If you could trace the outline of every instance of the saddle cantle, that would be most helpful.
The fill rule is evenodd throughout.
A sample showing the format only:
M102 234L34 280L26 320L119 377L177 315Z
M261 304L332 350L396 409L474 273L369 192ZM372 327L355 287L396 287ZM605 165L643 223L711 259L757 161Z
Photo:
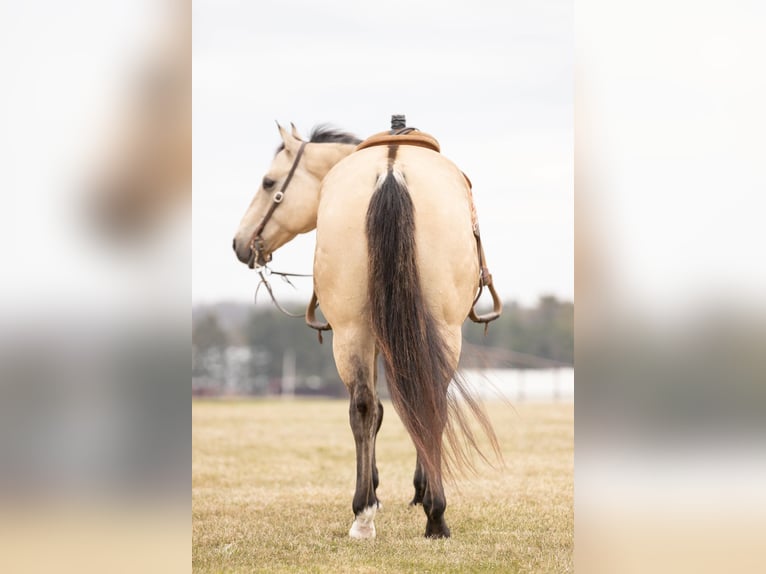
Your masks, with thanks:
M355 151L359 151L371 147L382 145L409 145L421 147L440 153L440 146L437 140L431 135L413 128L404 128L402 129L382 132L372 135L357 146Z

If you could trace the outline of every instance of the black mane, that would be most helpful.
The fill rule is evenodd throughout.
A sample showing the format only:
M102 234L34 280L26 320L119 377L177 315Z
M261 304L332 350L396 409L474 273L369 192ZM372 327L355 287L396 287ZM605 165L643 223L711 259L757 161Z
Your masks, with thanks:
M338 143L357 144L361 143L361 140L352 134L333 127L327 124L321 124L313 128L308 142L317 143Z
M344 131L327 124L321 124L314 127L310 134L308 143L332 143L359 144L362 140L349 132ZM284 149L284 143L281 143L277 150L277 154Z

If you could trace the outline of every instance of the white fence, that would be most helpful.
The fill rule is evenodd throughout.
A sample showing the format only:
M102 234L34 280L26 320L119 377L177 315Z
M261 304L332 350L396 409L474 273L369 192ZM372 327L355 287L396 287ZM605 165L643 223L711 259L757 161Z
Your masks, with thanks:
M574 368L556 368L554 369L487 369L479 370L469 369L461 371L465 380L482 398L489 399L503 397L515 402L533 401L540 402L556 401L569 402L574 401Z

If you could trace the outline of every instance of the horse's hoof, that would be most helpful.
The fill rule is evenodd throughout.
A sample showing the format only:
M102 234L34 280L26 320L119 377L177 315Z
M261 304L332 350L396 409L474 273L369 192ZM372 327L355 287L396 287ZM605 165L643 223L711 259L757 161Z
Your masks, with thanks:
M427 524L426 529L424 536L427 538L449 538L451 534L450 530L443 519L439 522L434 524L430 520Z
M366 508L356 516L356 518L349 532L349 536L354 539L371 539L376 537L376 531L374 521L376 510L376 506L371 506Z
M349 536L354 539L372 539L376 537L376 532L374 524L368 527L358 525L356 520L349 531Z

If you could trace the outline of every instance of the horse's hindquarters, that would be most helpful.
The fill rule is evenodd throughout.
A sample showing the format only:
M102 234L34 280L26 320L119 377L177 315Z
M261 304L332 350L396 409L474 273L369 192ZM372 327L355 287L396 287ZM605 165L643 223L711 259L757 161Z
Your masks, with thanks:
M475 239L473 235L471 197L464 176L456 166L440 155L421 148L402 148L398 153L414 205L419 275L425 298L438 322L451 327L462 325L469 311L478 287L479 268Z
M447 537L451 534L444 519L446 504L442 483L442 436L448 422L448 385L453 376L460 350L460 328L470 309L478 281L476 245L473 239L470 196L461 172L439 154L419 148L378 147L356 152L337 165L326 177L320 193L314 273L316 291L326 317L334 329L333 348L337 369L350 394L349 417L356 444L357 480L352 506L356 518L349 534L356 538L375 537L374 517L378 503L376 492L375 438L382 419L382 406L376 397L376 354L383 356L391 399L416 447L423 491L421 499L427 518L426 536Z
M438 323L452 326L461 325L466 318L478 285L478 259L472 229L470 195L464 178L459 169L442 155L426 149L408 146L399 146L392 167L403 175L415 211L415 237L420 281L426 302ZM321 189L317 223L317 241L314 266L315 285L322 309L329 322L336 328L348 322L357 323L364 314L367 306L368 257L365 221L368 207L378 178L388 170L389 151L387 145L360 151L349 156L338 164L325 178Z

